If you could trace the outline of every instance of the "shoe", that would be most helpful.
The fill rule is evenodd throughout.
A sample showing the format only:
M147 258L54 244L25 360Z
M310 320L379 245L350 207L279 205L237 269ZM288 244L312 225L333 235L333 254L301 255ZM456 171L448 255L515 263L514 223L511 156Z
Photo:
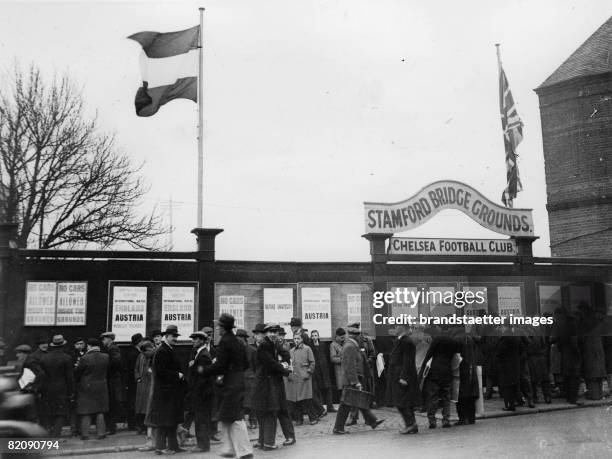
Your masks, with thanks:
M475 419L471 419L467 421L468 426L469 425L471 425L475 424Z
M443 428L448 428L452 427L451 422L447 420L443 420L442 427Z
M568 403L578 406L583 406L584 404L584 402L578 401L572 401Z
M337 411L334 407L333 405L329 405L327 408L327 412L330 413L337 413Z
M529 403L528 406L530 408L535 408L535 404L533 403Z
M244 455L239 457L239 459L253 459L254 457L255 456L251 453Z
M221 439L216 435L211 435L210 438L211 443L216 444L221 443Z
M372 429L376 429L378 426L384 422L384 419L380 419L382 420L377 420L375 421L371 424L370 425Z
M466 425L467 423L467 422L463 420L459 420L457 421L452 425L457 426Z
M106 435L101 435L97 436L97 438L98 440L102 440L106 439Z
M512 412L516 411L516 408L514 407L506 407L502 408L502 411L507 411Z
M147 452L155 450L156 449L152 446L145 446L137 448L137 451L142 452Z
M234 454L230 453L219 453L218 455L222 457L230 458L234 458Z
M210 452L210 449L205 449L200 447L196 447L191 449L190 448L189 452L194 453L201 453Z
M430 422L429 425L429 429L435 429L437 426L436 422Z
M172 455L176 454L176 451L169 449L164 449L162 452L163 455ZM157 452L156 450L156 454L158 454Z
M89 440L90 437L88 436L82 436L79 438L83 441L85 441Z
M161 450L155 449L155 454L158 455L162 455L165 453Z
M257 449L261 448L261 444L257 441L251 446L255 449Z
M296 444L296 439L294 438L288 438L283 442L283 446L288 446Z
M550 395L544 397L544 400L546 404L551 404L551 399Z
M265 445L264 444L263 449L262 447L263 451L270 451L277 450L279 447L276 445L271 446Z
M295 424L295 426L303 426L303 421L296 421Z
M319 420L320 419L324 417L328 414L328 412L327 408L324 407L322 413L318 415Z
M173 453L179 453L186 452L189 450L182 448L179 447L170 451L173 451Z
M416 423L411 426L409 426L405 428L400 431L400 434L414 434L418 433L418 426Z
M333 434L338 435L342 435L349 434L349 432L344 430L333 429Z
M344 425L347 426L352 426L357 424L357 420L356 419L352 419Z
M310 425L315 425L319 423L319 419L315 419L309 422Z

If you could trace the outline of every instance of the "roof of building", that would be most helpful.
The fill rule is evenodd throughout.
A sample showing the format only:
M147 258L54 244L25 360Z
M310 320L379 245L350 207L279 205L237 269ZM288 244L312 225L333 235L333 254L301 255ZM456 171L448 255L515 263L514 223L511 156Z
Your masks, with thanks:
M612 17L611 17L600 27L564 62L538 87L540 88L547 87L579 77L596 75L608 72L612 72Z

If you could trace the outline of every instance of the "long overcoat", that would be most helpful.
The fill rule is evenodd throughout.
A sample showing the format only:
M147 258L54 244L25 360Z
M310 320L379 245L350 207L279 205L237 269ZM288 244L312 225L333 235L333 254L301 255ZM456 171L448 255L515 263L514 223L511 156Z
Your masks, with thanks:
M212 364L212 359L208 350L205 348L198 352L194 359L193 364L189 369L189 393L188 402L192 410L206 416L210 416L211 414L214 381L214 377L210 375L204 375L204 369Z
M175 426L183 421L184 415L183 409L186 386L185 380L180 378L179 373L183 373L181 367L176 350L170 346L164 341L156 351L152 359L153 385L150 410L148 420L151 425L159 427L170 427Z
M347 338L344 343L342 354L342 359L341 363L343 386L353 386L358 383L365 384L365 366L363 354L360 350L359 346L353 338Z
M313 374L315 370L315 359L311 348L306 345L302 344L298 347L291 348L291 359L293 370L287 377L286 394L288 400L294 402L311 399L313 398L313 389L312 385L313 379Z
M421 402L418 380L415 361L416 347L412 340L408 336L404 335L394 341L394 346L390 354L388 366L386 400L387 405L401 408L418 406ZM409 383L405 386L399 383L400 378Z
M606 378L606 360L602 337L605 332L605 318L596 313L591 312L591 315L587 317L582 321L579 341L579 345L582 357L582 375L586 380Z
M496 356L498 375L498 383L500 387L511 386L520 383L521 367L520 355L521 351L521 339L517 336L501 336L497 342Z
M330 360L333 366L334 372L335 377L336 389L342 389L343 385L342 372L341 364L342 358L342 354L343 346L335 341L330 344Z
M462 359L459 368L459 378L460 382L459 389L458 398L471 398L478 399L480 395L477 373L477 363L479 356L477 345L471 336L463 334L457 337L460 347L460 352Z
M80 358L75 370L75 379L77 382L76 415L104 413L108 412L109 406L109 400L107 382L107 374L109 362L109 358L107 354L102 353L98 347L94 347Z
M216 414L215 418L223 422L230 422L238 421L243 419L243 407L245 392L245 386L244 373L248 365L245 346L232 332L228 331L220 338L219 344L216 348L216 362L204 369L203 375L223 375L223 381L215 384L216 389L214 389L217 399Z
M530 378L533 383L539 383L548 381L549 375L549 368L547 354L548 354L547 349L548 346L546 337L538 335L528 337L529 343L527 347L527 355Z
M432 360L429 372L427 378L433 381L452 381L451 361L456 353L460 352L460 348L459 343L446 334L442 334L434 337L425 357L421 369L421 375L424 371L425 367L430 358Z
M52 416L65 416L69 413L70 403L70 398L74 393L74 370L71 357L64 351L63 347L50 347L48 352L43 355L40 361L40 366L45 375L44 379L44 383L41 388L41 414L46 414Z
M149 351L141 352L137 357L134 371L134 375L137 386L136 388L135 403L135 414L146 414L150 401L150 397L152 376L151 361L154 351L153 349Z
M324 389L332 387L331 380L329 362L329 356L328 343L319 340L318 345L312 344L311 348L315 361L315 368L313 378L313 388Z
M253 395L255 391L256 379L256 348L246 343L245 347L247 358L248 363L248 367L245 371L245 388L244 407L248 409L252 409L252 403Z
M255 411L262 412L274 412L286 407L287 401L283 377L289 373L278 360L279 355L278 350L274 343L267 337L257 346L256 357L257 364L256 373L255 392L253 396L252 407Z
M107 378L109 394L109 413L116 419L120 419L124 414L123 406L126 396L126 390L123 360L121 356L121 351L117 344L111 343L109 347L102 347L100 351L107 353L109 357L109 362Z
M604 349L605 356L605 360L606 372L608 375L612 374L612 336L607 335L602 337Z

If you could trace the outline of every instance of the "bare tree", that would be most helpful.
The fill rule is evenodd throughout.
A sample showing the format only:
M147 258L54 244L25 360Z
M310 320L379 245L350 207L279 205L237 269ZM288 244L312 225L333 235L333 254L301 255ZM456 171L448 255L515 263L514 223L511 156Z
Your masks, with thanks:
M44 82L38 69L32 65L25 75L16 64L15 77L0 90L0 194L2 198L0 214L5 220L19 223L17 244L22 247L29 245L41 248L73 247L83 243L94 243L104 249L122 240L137 248L155 249L157 237L167 231L155 210L148 216L138 216L135 211L147 190L138 174L140 168L133 166L128 158L116 150L113 136L98 132L96 118L88 119L85 114L82 94L67 76L56 78L49 86Z

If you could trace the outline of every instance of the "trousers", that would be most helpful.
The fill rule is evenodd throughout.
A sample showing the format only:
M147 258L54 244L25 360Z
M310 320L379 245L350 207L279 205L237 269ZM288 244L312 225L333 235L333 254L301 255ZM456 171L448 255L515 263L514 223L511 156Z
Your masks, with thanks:
M344 430L347 419L352 407L343 403L341 403L339 407L334 427L334 430ZM366 424L371 425L375 423L377 419L372 412L368 409L359 409L363 416Z
M407 428L415 424L416 424L416 420L414 410L412 407L397 407L397 409L401 416L404 422L405 426Z
M458 399L457 405L456 405L458 417L460 421L466 421L471 423L475 422L476 410L476 398L472 397L463 397Z
M210 425L211 421L210 412L207 410L196 410L194 413L195 435L196 435L197 446L202 449L206 451L210 451Z
M259 434L258 439L260 446L274 446L275 444L277 424L277 411L268 411L266 412L258 412Z
M89 436L89 432L91 424L92 417L95 417L96 421L96 427L98 438L106 434L106 428L105 421L103 413L98 413L96 414L89 414L81 415L81 425L80 430L82 438L86 438Z
M160 426L156 427L155 432L155 450L162 450L166 449L174 451L178 451L179 448L178 443L177 434L176 436L177 425L172 426Z
M221 434L223 438L223 442L220 453L222 455L230 455L240 457L253 453L252 447L249 438L247 428L243 419L232 422L227 422L219 421Z
M442 403L442 415L444 421L449 421L450 417L450 409L451 381L437 380L432 380L428 378L425 382L424 388L427 410L427 415L430 423L436 423L436 412L441 401Z

